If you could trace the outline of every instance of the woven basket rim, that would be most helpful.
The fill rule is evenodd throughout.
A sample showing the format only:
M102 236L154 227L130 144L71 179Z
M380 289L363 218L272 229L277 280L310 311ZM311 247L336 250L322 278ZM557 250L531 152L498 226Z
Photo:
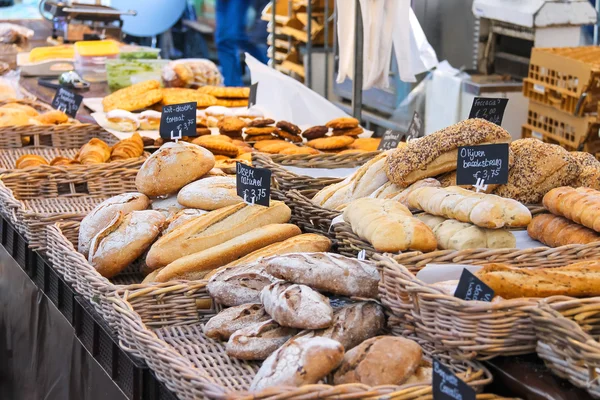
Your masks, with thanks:
M342 154L332 153L306 154L286 155L263 153L261 152L253 153L253 157L258 156L267 160L274 164L279 165L309 168L328 168L330 165L338 163L342 164L347 163L349 166L358 163L376 156L382 152L378 151L373 151L375 152L353 153ZM339 168L343 167L335 167Z

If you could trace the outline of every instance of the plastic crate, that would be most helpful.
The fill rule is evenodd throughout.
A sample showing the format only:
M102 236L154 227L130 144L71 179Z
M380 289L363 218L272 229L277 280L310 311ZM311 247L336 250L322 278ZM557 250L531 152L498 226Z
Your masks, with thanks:
M560 145L569 151L582 150L587 142L592 141L598 137L598 129L599 125L597 116L588 116L580 117L559 111L552 107L547 106L530 101L526 125L522 127L522 135L524 138L529 137L537 138L546 142Z
M528 77L523 81L523 95L535 101L550 106L564 112L580 116L591 113L596 113L600 96L600 48L596 46L561 48L532 48Z

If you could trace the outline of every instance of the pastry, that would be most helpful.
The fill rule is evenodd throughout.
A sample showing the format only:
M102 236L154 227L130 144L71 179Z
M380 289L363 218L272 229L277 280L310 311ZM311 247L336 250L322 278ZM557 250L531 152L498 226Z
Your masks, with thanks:
M209 117L214 117L219 118L224 117L233 116L233 111L228 108L223 106L219 106L215 105L207 108L204 111L206 116Z
M386 161L386 172L389 180L402 187L406 187L415 182L422 179L439 175L456 169L458 154L458 147L495 143L508 143L511 139L510 134L500 126L481 119L468 119L421 138L411 141L404 146L393 151Z
M134 132L141 126L136 115L128 111L116 109L106 112L107 127L121 132Z
M26 112L20 110L16 110L8 108L4 109L0 108L0 127L32 125L31 121L33 118L28 116ZM33 121L37 122L36 120Z
M24 112L27 116L31 117L35 117L39 115L39 112L34 108L28 105L14 102L10 103L7 103L0 107L0 109L12 109L17 110L21 112Z
M216 98L212 96L198 92L197 90L184 88L164 88L162 91L162 98L161 103L163 106L191 102L196 102L198 108L209 107L217 104Z
M181 257L202 251L226 242L238 236L260 227L271 224L282 224L290 220L291 210L281 201L272 201L270 207L240 203L213 211L199 218L185 224L159 239L151 248L145 261L150 268L156 268L167 265Z
M261 302L265 308L266 312L278 323L283 326L301 329L321 329L331 326L333 317L333 310L329 303L329 299L305 285L293 284L279 281L271 284L263 288L260 294Z
M274 138L276 137L271 134L266 134L264 135L259 135L251 136L247 136L245 140L252 142L253 141L255 142L276 140L280 141L282 141Z
M257 119L257 120L266 118L264 116L264 115L263 111L259 108L255 106L251 106L253 107L238 109L234 110L234 116L248 120L253 121L251 120Z
M149 210L133 211L126 215L119 212L104 229L103 229L91 240L88 259L91 265L103 276L109 278L115 276L137 259L150 245L159 234L165 219L160 212Z
M111 153L111 160L123 160L133 158L137 158L142 156L144 152L144 144L142 139L140 135L136 131L130 138L124 139L116 143L113 147Z
M297 147L292 143L284 141L279 141L276 143L272 143L268 145L260 147L260 150L255 146L256 149L262 152L272 154L277 154L281 151L288 148L292 148Z
M274 134L279 137L283 139L285 139L295 143L300 143L304 140L298 135L292 134L284 130L280 129L278 129Z
M279 154L284 155L300 155L302 154L307 155L312 155L321 153L317 150L313 148L307 147L300 147L296 146L298 147L292 147L286 148L280 151Z
M327 127L334 129L349 129L358 127L359 123L357 119L349 117L340 117L342 118L337 118L332 120L327 123L326 124Z
M362 128L358 126L354 128L344 129L335 129L332 131L332 135L335 136L339 136L343 135L348 136L355 137L359 135L364 132L363 128Z
M235 157L238 153L238 148L232 143L229 137L229 142L219 139L217 139L215 135L207 135L205 136L201 136L192 140L192 143L200 146L210 151L215 155L222 155L230 157ZM220 136L225 136L223 135L217 135Z
M278 121L276 125L277 128L281 129L281 130L290 134L296 136L300 135L302 131L301 130L298 126L287 121Z
M211 135L212 133L210 129L209 128L197 127L196 130L196 135L198 136L202 136Z
M222 98L235 98L248 99L250 92L250 88L246 87L235 87L213 86L208 85L199 88L197 92L208 94L215 97Z
M217 126L221 132L239 132L246 127L246 123L242 120L236 117L224 117L218 122Z
M75 161L65 157L58 156L51 160L49 165L54 166L64 166L68 165L79 164L79 163Z
M239 330L253 325L257 323L270 320L263 306L259 304L244 304L239 306L225 309L215 316L210 319L203 327L203 331L206 336L212 339L219 340L228 340L233 333Z
M600 192L596 190L588 188L580 188L576 189L569 187L562 187L553 189L546 194L543 199L543 204L546 209L555 215L562 216L576 223L592 229L597 232L600 232L600 212L598 209L600 202Z
M279 144L283 143L287 146L290 147L291 144L280 139L276 139L272 137L271 138L270 140L264 140L254 144L254 149L258 150L256 151L261 151L263 147L269 146L269 145L278 143Z
M245 134L252 137L248 140L254 140L254 137L257 136L270 135L275 133L280 130L279 129L275 127L271 126L267 126L263 127L249 127L244 130Z
M325 137L311 140L306 143L309 147L315 148L319 150L330 150L341 149L346 147L350 145L354 142L353 138L346 136L337 136L333 137Z
M284 255L277 255L264 259L265 271L275 277L289 282L306 285L316 290L349 297L377 298L380 276L374 263L331 253L295 253Z
M267 127L274 124L276 122L272 119L268 118L258 118L251 121L246 125L249 127Z
M142 130L159 130L161 118L161 113L153 110L148 110L139 114L138 118L139 124L139 128Z
M186 207L203 209L204 210L213 210L239 203L243 201L237 194L236 187L236 179L233 177L209 177L191 183L182 188L179 192L177 198L179 203Z
M55 125L67 123L69 121L69 117L64 112L57 110L52 110L38 115L38 116L34 117L35 120L42 124L49 125Z
M304 131L303 131L301 135L308 140L311 140L323 137L329 132L329 128L325 126L314 126L310 128L309 128Z
M259 322L238 330L231 335L226 346L226 351L229 356L245 360L264 360L292 337L298 331L295 329L281 326L271 319L265 321Z
M203 176L214 167L215 162L213 154L209 151L197 145L181 141L174 143L170 142L163 145L144 162L137 175L135 183L139 191L150 196L159 196L174 193L187 184Z
M102 99L102 103L105 113L114 109L120 109L128 111L134 111L143 109L161 101L163 94L158 81L154 80L147 80L116 91Z
M368 151L377 151L381 140L380 138L357 138L352 144L347 147L352 149L356 149Z
M339 365L343 358L344 352L342 345L334 340L319 337L313 338L298 337L290 340L268 357L264 362L254 378L250 387L250 391L258 391L275 386L286 386L297 387L309 384L315 384L332 372Z
M215 104L215 105L220 106L235 108L236 107L247 107L248 105L248 100L246 99L233 99L217 98Z
M570 152L571 157L576 161L579 166L579 175L570 185L574 187L586 187L598 190L600 189L600 163L592 154L585 152Z
M89 164L97 164L104 163L109 161L111 156L111 148L103 141L97 138L92 138L89 142L82 146L79 152L76 156L76 159L84 165Z
M411 249L425 252L436 250L437 242L434 234L426 224L413 217L409 209L396 201L368 198L362 198L349 203L343 214L344 221L350 224L354 233L364 240L372 244L376 251L383 252L397 252Z
M528 226L527 231L530 237L541 242L546 245L552 247L556 247L573 244L585 244L600 241L600 234L590 229L570 221L566 218L549 214L541 214L534 217Z
M217 85L221 83L222 77L217 67L212 61L205 59L179 59L181 60L172 61L165 66L162 71L162 79L166 86L171 87L184 87L197 88L206 85Z
M170 216L165 223L166 227L162 233L163 235L168 233L187 222L207 213L208 211L197 209L184 209L178 211Z
M49 165L48 161L42 156L38 155L29 154L25 154L17 159L15 165L15 169L22 169L40 166L41 165Z

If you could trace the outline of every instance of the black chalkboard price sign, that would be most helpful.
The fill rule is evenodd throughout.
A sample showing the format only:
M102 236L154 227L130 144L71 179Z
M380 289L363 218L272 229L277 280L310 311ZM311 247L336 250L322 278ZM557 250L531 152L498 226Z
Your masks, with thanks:
M56 92L51 104L54 109L61 111L68 115L72 118L75 118L83 99L83 96L74 93L62 87L59 87Z
M196 116L197 102L188 102L190 103L185 103L163 106L162 111L159 129L160 136L165 139L171 139L173 140L180 139L185 136L198 136L196 132Z
M251 204L257 204L265 206L269 206L270 200L271 170L263 168L254 168L243 163L237 162L236 165L236 183L237 195L244 199L245 202Z
M433 375L432 379L433 383L433 400L476 400L476 395L475 390L469 386L455 375L451 370L439 362L437 359L433 358Z
M474 146L463 146L458 148L457 171L457 185L502 184L507 183L508 177L509 145L504 142L499 144L494 144Z
M409 126L407 134L408 135L407 140L412 139L419 138L424 136L424 125L422 119L416 110L413 114L413 117Z
M404 135L401 132L392 130L387 130L382 137L382 139L379 144L378 149L380 151L385 151L396 148Z
M474 300L491 302L494 296L494 291L467 269L463 269L457 288L454 294L455 297L465 300Z
M470 111L469 118L481 118L498 125L501 125L503 117L508 101L506 98L495 98L475 97Z
M258 83L258 81L250 86L250 90L248 102L248 107L251 107L255 105L256 103Z

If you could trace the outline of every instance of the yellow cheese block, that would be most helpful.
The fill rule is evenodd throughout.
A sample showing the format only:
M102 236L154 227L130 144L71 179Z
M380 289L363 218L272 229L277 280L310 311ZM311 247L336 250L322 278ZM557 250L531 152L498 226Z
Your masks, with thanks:
M75 43L75 50L79 56L89 57L93 57L108 56L115 55L119 53L119 48L118 44L114 41L110 40L105 40L101 41L80 41Z
M29 60L31 63L35 63L48 60L59 59L74 59L74 49L73 45L61 45L57 46L38 47L31 50L29 56Z

